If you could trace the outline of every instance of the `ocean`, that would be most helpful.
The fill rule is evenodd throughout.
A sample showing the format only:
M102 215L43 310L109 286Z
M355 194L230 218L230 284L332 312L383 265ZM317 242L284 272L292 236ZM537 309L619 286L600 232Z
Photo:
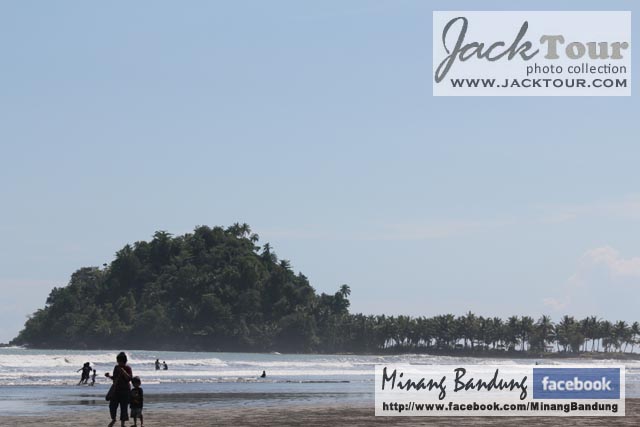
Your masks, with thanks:
M133 374L140 377L145 394L145 410L159 408L220 407L296 405L370 405L373 409L374 393L374 365L383 363L458 364L492 365L497 364L534 364L537 359L502 359L415 355L376 356L372 355L319 355L200 352L175 352L134 350L126 351ZM0 413L4 415L32 415L55 412L106 410L105 395L111 383L103 374L113 371L117 350L34 350L13 347L0 349ZM640 397L640 361L545 359L544 364L602 364L626 366L626 397ZM76 371L89 361L97 372L95 386L77 385L81 374ZM154 364L155 359L166 362L169 369L156 371ZM264 369L267 378L259 377Z

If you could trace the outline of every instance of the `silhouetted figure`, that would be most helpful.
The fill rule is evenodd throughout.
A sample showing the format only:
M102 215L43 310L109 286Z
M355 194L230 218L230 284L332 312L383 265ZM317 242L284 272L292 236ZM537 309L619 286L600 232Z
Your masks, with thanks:
M141 387L141 381L139 377L133 377L131 382L133 386L130 396L130 412L131 416L134 420L134 426L138 425L137 424L137 418L140 418L140 426L143 427L143 415L142 413L144 396L143 395L143 390Z
M164 371L168 370L168 366L166 362L167 361L163 361L163 370L166 370Z
M155 368L156 370L160 370L160 364L159 359L156 359L155 364Z
M79 385L84 384L82 383L86 384L88 380L92 369L89 362L85 362L83 366L83 367L76 371L77 372L78 372L82 371L81 378L78 384Z
M97 373L95 369L93 369L93 372L91 376L91 384L89 385L94 386L95 384L95 382Z
M124 352L120 352L116 358L118 364L114 367L113 374L106 373L105 376L109 378L113 381L113 388L108 395L110 413L112 421L109 425L112 427L116 421L117 410L120 406L120 417L122 427L128 419L128 412L130 389L130 383L133 376L131 368L127 364L127 357Z
M266 371L263 370L262 374L261 374L260 378L266 378Z

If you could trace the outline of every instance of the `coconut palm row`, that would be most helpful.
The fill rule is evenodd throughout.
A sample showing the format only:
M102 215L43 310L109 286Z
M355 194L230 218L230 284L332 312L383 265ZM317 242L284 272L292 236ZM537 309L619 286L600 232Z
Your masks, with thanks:
M343 337L342 345L335 346L354 351L374 351L378 350L413 351L440 350L444 351L477 352L509 351L514 352L565 352L569 353L590 352L620 352L633 353L640 341L640 325L637 321L630 325L624 321L611 322L592 316L579 320L565 314L556 324L552 321L550 316L543 315L537 321L528 316L512 316L505 320L498 317L482 317L470 312L458 317L448 314L431 317L387 316L367 316L360 314L351 315L341 321L339 336Z

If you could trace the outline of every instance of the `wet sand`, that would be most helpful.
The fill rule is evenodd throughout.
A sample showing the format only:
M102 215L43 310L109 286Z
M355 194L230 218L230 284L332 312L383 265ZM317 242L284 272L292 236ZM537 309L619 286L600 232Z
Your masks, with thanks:
M343 426L457 426L474 426L478 425L503 426L525 425L536 426L636 426L640 425L640 399L627 399L625 417L485 417L375 417L373 407L361 407L355 408L343 407L317 406L311 407L299 406L280 408L253 408L244 405L238 408L183 410L162 410L150 409L145 412L145 427L210 426L322 426L326 427ZM40 426L63 427L73 426L84 427L105 427L110 423L107 406L102 411L58 413L50 416L42 415L34 416L0 417L0 426ZM130 421L125 424L130 426L134 424Z

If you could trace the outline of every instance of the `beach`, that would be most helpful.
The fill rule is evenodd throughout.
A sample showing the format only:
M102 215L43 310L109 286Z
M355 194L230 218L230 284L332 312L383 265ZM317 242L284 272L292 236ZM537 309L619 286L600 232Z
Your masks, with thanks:
M504 426L522 425L543 426L635 426L640 425L640 399L627 399L626 404L627 416L621 417L456 417L374 417L374 407L317 406L272 407L254 408L243 406L235 408L180 409L162 410L156 409L145 412L145 426L167 427L188 426L348 426L415 426L428 425L451 426L472 426L481 425ZM64 427L71 425L81 427L104 427L110 422L106 405L103 409L79 414L78 412L57 413L50 415L1 417L0 425ZM133 422L127 422L126 426L132 426Z
M307 355L278 354L168 352L131 350L129 354L129 363L135 375L140 376L145 394L144 413L146 426L172 427L177 426L331 426L500 425L607 425L611 426L640 425L640 361L626 361L626 416L601 418L589 417L376 417L374 413L374 367L380 363L413 363L425 365L478 365L513 364L534 365L535 360L517 359L512 360L478 359L423 355ZM113 369L116 351L40 350L6 348L0 351L0 426L107 426L110 421L107 403L105 399L109 384L103 373ZM99 371L95 386L77 386L79 375L76 370L87 361ZM155 371L154 362L157 358L168 363L169 371ZM576 362L571 360L559 359L546 361L559 366ZM616 360L582 362L592 364L619 364ZM267 371L266 379L257 377L263 370Z

